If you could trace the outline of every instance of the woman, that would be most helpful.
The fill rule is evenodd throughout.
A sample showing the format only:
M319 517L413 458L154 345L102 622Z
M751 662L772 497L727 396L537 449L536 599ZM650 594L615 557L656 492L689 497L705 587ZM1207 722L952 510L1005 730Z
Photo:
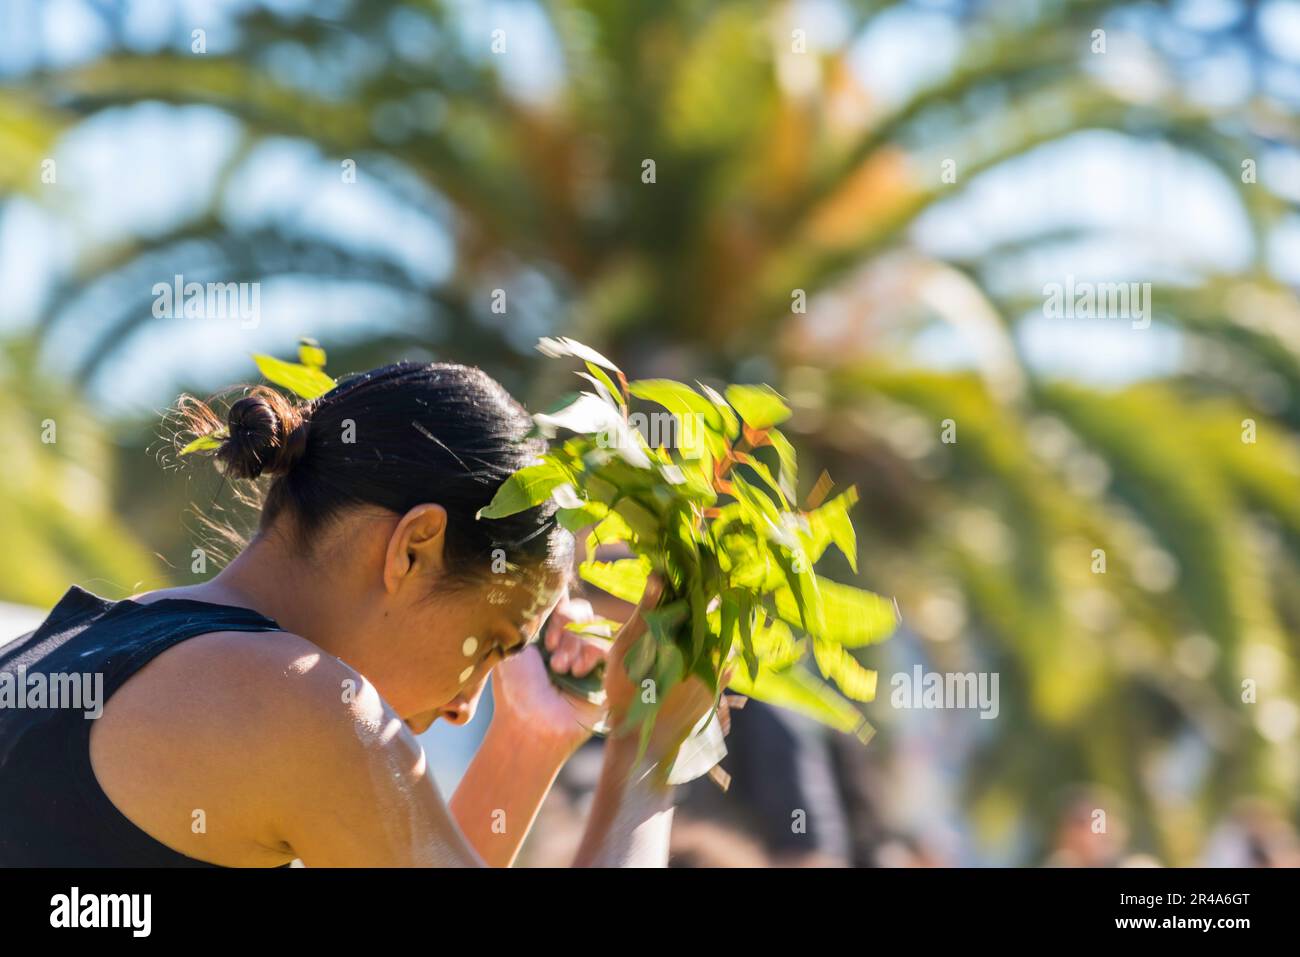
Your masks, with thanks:
M216 459L229 479L271 478L255 539L212 581L109 602L74 587L36 632L0 649L0 671L57 676L102 675L101 716L92 721L73 708L0 709L0 865L278 866L299 858L308 866L400 866L507 865L512 862L555 775L603 715L555 690L532 640L565 593L574 545L545 506L495 522L475 518L508 475L540 454L527 413L486 373L459 365L403 363L353 377L305 407L261 387L233 403ZM663 864L672 797L663 772L691 728L713 703L711 691L695 678L667 694L641 764L635 732L619 728L633 693L620 657L645 628L638 613L624 626L609 654L606 683L611 727L602 776L576 865ZM496 675L494 717L481 747L449 804L440 798L415 735L440 718L460 725L471 719L490 671ZM571 633L550 632L553 668L585 675L604 653ZM206 404L186 406L193 432L218 435L219 421ZM641 608L653 606L659 589L652 580Z

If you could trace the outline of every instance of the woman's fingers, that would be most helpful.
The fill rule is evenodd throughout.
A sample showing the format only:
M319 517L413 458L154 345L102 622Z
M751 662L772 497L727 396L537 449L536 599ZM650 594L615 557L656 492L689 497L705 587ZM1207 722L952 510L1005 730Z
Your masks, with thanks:
M574 635L565 626L571 623L588 621L596 617L591 603L584 599L565 596L550 615L543 638L547 651L554 654L562 644L565 637Z
M551 670L560 674L568 672L578 650L576 646L580 644L580 640L574 633L569 632L562 635L558 640L557 645L553 652L550 663Z
M550 668L557 673L570 673L577 677L582 677L590 673L608 654L608 646L570 632L560 637L552 653Z
M571 673L578 677L586 676L606 657L607 649L592 641L584 641L578 650L571 669Z
M587 673L594 664L580 670L589 657L583 649L588 643L585 639L567 628L568 624L590 620L595 617L593 608L588 600L570 597L566 594L550 615L543 638L544 645L551 655L550 667L553 672L563 674L573 669L572 673L578 676Z

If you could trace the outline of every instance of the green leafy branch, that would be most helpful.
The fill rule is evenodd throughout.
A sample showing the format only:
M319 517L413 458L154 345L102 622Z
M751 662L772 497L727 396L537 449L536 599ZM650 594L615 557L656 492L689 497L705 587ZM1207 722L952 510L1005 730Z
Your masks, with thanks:
M559 411L534 416L539 434L556 439L541 460L522 469L505 482L480 518L500 518L555 499L560 524L576 533L586 530L587 555L595 556L598 545L624 542L636 557L614 561L586 560L579 569L583 580L625 601L638 601L652 572L662 576L666 589L658 607L646 614L647 633L625 658L630 679L651 693L639 695L627 720L648 727L659 701L674 685L693 673L719 692L722 674L735 657L744 665L734 668L728 685L736 691L796 711L866 740L873 732L855 703L874 699L877 677L849 652L888 637L898 620L894 604L868 591L831 581L813 570L830 546L840 550L856 572L856 535L848 512L858 499L853 487L826 501L830 481L820 481L802 508L796 506L797 461L793 446L777 427L792 414L782 398L768 386L730 385L723 392L664 379L631 381L609 360L580 342L543 338L538 349L547 356L582 360L586 370L576 373L593 386ZM670 440L651 446L634 426L633 398L659 405L671 416Z

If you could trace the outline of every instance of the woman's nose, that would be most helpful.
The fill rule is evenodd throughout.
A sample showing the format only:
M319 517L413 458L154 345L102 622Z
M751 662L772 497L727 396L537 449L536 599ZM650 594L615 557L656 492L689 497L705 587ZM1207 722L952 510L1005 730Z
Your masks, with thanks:
M440 716L449 723L455 725L465 725L472 719L475 709L473 700L467 700L462 696L458 696L440 709Z
M478 704L486 687L487 677L486 672L474 686L464 689L449 702L439 709L439 716L453 725L464 725L473 719Z
M464 725L473 719L478 703L487 687L490 668L482 668L480 673L474 676L472 684L462 688L452 700L438 709L438 716L455 725Z

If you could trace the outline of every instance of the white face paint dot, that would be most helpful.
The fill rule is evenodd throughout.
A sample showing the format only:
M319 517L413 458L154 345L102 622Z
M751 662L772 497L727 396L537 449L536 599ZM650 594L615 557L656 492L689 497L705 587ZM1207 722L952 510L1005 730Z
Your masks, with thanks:
M467 681L474 671L473 665L464 669L461 673L458 680L462 684Z
M478 647L478 639L472 636L465 639L462 645L462 652L464 656L468 657L474 654Z

